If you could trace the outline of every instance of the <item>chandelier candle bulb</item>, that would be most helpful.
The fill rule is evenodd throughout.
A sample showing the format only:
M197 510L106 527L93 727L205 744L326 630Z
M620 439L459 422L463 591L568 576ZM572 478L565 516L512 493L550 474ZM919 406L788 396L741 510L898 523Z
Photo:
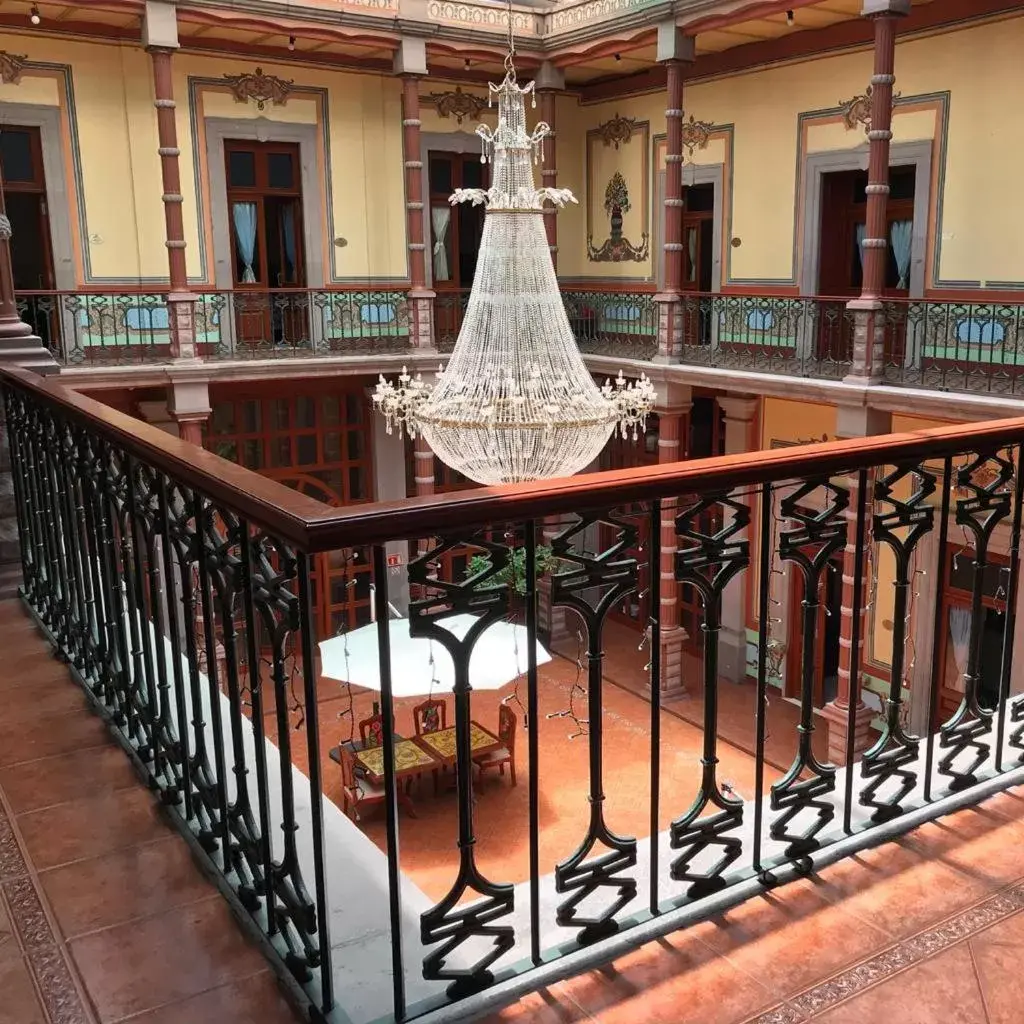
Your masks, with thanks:
M550 128L542 121L527 133L524 97L534 95L534 83L518 86L510 47L502 85L489 85L488 104L497 99L498 127L478 126L483 162L492 162L492 183L489 189L457 189L449 200L485 206L486 211L475 277L456 344L448 363L432 386L403 368L395 383L381 377L372 397L388 428L423 437L440 460L480 484L498 484L574 475L595 460L614 431L635 439L641 434L656 397L653 384L644 374L632 384L622 374L598 387L585 365L569 323L556 278L542 216L546 203L559 208L577 201L569 189L536 187L533 169Z

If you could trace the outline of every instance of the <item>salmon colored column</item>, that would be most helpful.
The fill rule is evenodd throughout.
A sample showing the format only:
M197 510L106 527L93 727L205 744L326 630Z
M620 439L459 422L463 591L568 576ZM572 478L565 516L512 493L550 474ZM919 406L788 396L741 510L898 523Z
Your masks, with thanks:
M854 653L853 642L855 619L859 619L859 676L864 673L866 652L870 649L867 631L871 627L866 612L870 592L867 557L859 561L856 548L857 516L860 499L858 474L850 474L844 482L850 493L847 514L847 540L843 555L840 642L837 696L819 712L827 723L829 759L836 764L845 764L850 722L850 707L853 703L854 754L858 754L869 747L874 737L869 726L875 713L863 703L861 692L861 679L853 676ZM891 414L876 409L838 407L837 412L837 440L891 432ZM874 486L874 475L870 471L866 475L867 485L865 535L866 545L873 544L871 518L872 510L871 491ZM854 607L854 586L857 576L863 577L860 607ZM876 567L878 546L874 545L875 557L871 564Z
M423 164L421 153L420 80L427 74L424 40L403 38L394 57L394 71L402 80L402 128L406 205L406 230L410 287L408 295L411 343L416 349L433 349L433 302L436 294L426 287L426 250L424 225Z
M679 600L679 587L675 577L675 558L677 547L675 520L679 503L672 498L662 501L660 536L660 577L655 588L653 580L651 600L658 599L660 610L660 683L662 701L685 696L682 660L687 633L680 625ZM662 465L685 460L688 456L689 423L692 400L690 387L667 385L659 389L658 432L658 462Z
M549 62L544 62L538 70L535 79L535 87L539 100L539 119L547 124L552 131L542 142L541 161L541 182L543 187L557 188L557 154L556 109L557 97L565 88L564 71L555 67ZM557 272L557 209L551 204L546 204L544 211L544 223L552 260Z
M171 355L173 359L192 359L196 357L194 324L195 296L189 292L187 278L181 185L176 125L176 104L173 91L172 64L173 49L169 47L149 47L154 79L159 152L161 161L162 193L169 272L169 293L168 297Z
M660 214L662 218L662 242L664 253L664 278L660 291L655 297L659 309L657 362L678 361L682 350L682 314L680 296L682 277L682 145L683 85L685 64L693 62L695 55L693 38L683 35L672 22L658 26L657 59L666 67L666 159L664 207Z
M874 21L874 65L871 80L871 121L868 129L869 151L868 184L866 188L866 213L865 236L862 242L863 268L861 296L847 304L854 315L854 342L850 380L861 384L881 381L883 375L885 326L881 300L884 289L889 247L887 213L893 96L896 20L910 12L911 0L865 0L862 14Z

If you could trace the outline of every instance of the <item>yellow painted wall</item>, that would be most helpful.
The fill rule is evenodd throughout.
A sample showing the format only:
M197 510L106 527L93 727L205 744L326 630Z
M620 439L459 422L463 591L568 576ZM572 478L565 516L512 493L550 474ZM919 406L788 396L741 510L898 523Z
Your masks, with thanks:
M66 189L70 195L83 199L86 212L85 240L94 276L131 278L167 276L156 129L148 55L137 46L101 45L0 34L0 49L27 55L30 61L71 65L80 162L81 190L77 187L71 152L71 125L66 108L64 113ZM59 106L62 100L56 77L39 77L31 70L25 73L20 84L0 86L0 101Z
M946 166L942 193L943 217L939 273L942 280L1024 281L1024 248L1018 241L1024 231L1024 204L1013 202L1024 143L1024 109L1014 100L1024 84L1024 71L1018 58L1024 43L1024 17L898 43L896 55L896 88L904 98L948 91L951 95ZM871 73L871 51L864 50L685 86L684 109L700 120L734 125L732 217L725 234L740 238L742 244L731 251L733 279L792 280L799 278L793 255L797 177L798 115L837 107L838 102L863 92ZM580 151L586 131L618 114L651 122L652 135L664 132L664 96L653 94L580 107L572 132L560 131L560 142ZM893 126L895 142L929 140L936 135L936 116L930 109L905 112L897 107ZM850 148L866 143L862 132L831 124L810 126L806 146L813 152ZM602 274L607 266L586 261L584 237L562 244L560 272L570 276ZM707 162L705 153L696 152L696 163Z
M897 87L904 100L949 90L948 154L941 179L943 215L939 270L942 279L989 282L1024 281L1024 204L1013 202L1024 143L1024 110L1015 100L1024 78L1018 56L1024 46L1024 16L899 43L896 58ZM0 34L0 48L72 69L88 250L94 276L126 279L161 278L167 273L150 59L137 45L110 45ZM871 69L871 52L863 50L686 86L684 109L699 119L733 127L731 181L724 243L733 280L796 280L800 272L793 259L798 180L796 168L799 115L827 109L863 90ZM403 277L406 271L401 142L400 84L398 79L266 63L263 70L295 80L297 91L284 107L269 105L263 114L271 120L309 123L315 105L300 87L327 90L335 234L348 238L347 248L329 248L335 274L344 278ZM593 263L586 258L586 209L589 202L596 243L602 241L604 179L615 159L614 150L599 152L593 188L587 185L587 132L618 114L650 123L646 225L638 224L639 201L625 220L627 238L646 230L654 243L655 137L664 132L664 95L654 94L582 107L570 96L558 104L558 184L575 190L582 204L559 215L559 269L562 276L652 278L656 263ZM199 224L192 179L193 157L186 85L189 75L213 79L253 69L256 62L183 54L174 58L189 273L199 274ZM863 145L863 134L833 123L809 123L806 148L814 153ZM934 138L940 127L933 109L896 109L894 128L896 142ZM17 85L0 85L0 101L58 104L57 82L29 74ZM205 94L208 114L257 117L256 107ZM472 131L476 124L440 117L425 103L422 116L424 131ZM620 150L631 193L639 199L643 189L633 184L639 162L628 146ZM725 143L695 153L698 164L721 162ZM450 83L429 80L423 91L449 89Z
M787 400L765 397L762 402L761 427L761 449L770 449L772 440L789 441L820 441L826 434L829 440L836 437L836 408L830 405Z

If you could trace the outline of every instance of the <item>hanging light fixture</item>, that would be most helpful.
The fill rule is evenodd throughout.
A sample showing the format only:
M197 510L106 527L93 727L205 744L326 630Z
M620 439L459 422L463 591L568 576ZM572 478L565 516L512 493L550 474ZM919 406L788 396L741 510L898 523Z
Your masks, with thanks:
M448 363L432 385L404 370L395 385L381 376L373 397L391 432L394 426L424 438L441 461L479 483L494 484L573 475L589 465L600 453L615 428L636 439L656 398L652 384L645 374L633 384L621 376L599 388L585 366L568 321L551 258L543 218L545 202L560 207L576 200L569 189L536 188L533 169L550 126L542 122L527 133L524 100L529 94L536 106L532 82L521 88L516 82L511 6L509 2L509 50L505 62L506 74L500 86L489 85L489 105L497 98L498 128L481 125L476 129L483 142L481 161L493 164L490 189L457 189L449 201L484 204L486 212L474 280L456 344Z

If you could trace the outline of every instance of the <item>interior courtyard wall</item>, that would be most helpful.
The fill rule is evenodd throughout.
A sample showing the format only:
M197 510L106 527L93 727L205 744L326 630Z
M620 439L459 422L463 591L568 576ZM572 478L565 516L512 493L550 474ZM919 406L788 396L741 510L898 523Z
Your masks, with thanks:
M1012 99L1020 90L1024 74L1017 56L1024 41L1024 18L1018 17L899 42L896 51L896 90L900 94L893 119L894 143L933 140L933 183L929 235L938 246L937 274L929 251L927 287L1024 285L1024 248L1015 243L1024 227L1024 207L1005 201L1014 193L1024 134L1024 113ZM871 52L868 48L710 80L684 84L684 116L712 123L728 136L723 246L723 287L766 284L795 287L799 278L800 164L805 153L867 147L861 127L849 131L841 121L840 104L863 92L871 75ZM587 133L619 116L650 124L649 145L665 132L665 96L660 92L579 106L573 148L586 161ZM604 264L587 260L584 221L565 218L567 237L560 241L560 272L565 276L652 279L653 262ZM628 180L638 174L642 157L633 141L618 150L619 166ZM593 222L602 214L604 182L598 181L580 197ZM697 149L692 158L697 165L722 160L718 153ZM617 151L598 142L602 157L613 161ZM651 175L657 174L657 161L650 160Z

